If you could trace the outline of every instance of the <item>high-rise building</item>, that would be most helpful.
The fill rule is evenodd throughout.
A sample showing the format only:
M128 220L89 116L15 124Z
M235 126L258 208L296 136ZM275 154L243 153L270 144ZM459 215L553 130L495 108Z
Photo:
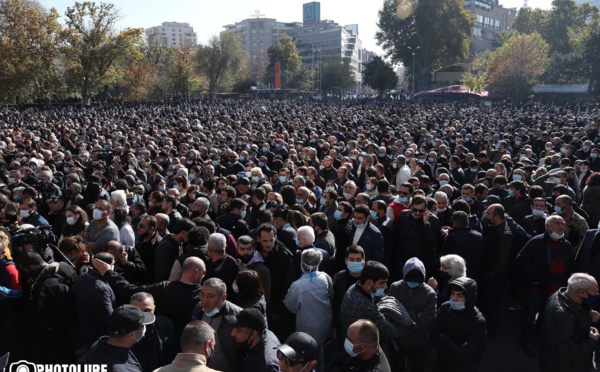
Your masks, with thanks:
M318 2L310 2L312 3L307 3L303 4L303 23L305 24L312 23L316 23L320 22L320 3Z
M249 67L252 74L257 77L263 67L264 69L269 61L266 53L268 48L278 43L282 35L287 34L296 27L302 26L299 22L284 23L271 18L249 18L236 23L224 26L224 33L231 33L237 36L241 39L248 56Z
M180 48L187 45L192 46L197 45L197 36L192 27L188 23L170 22L164 22L159 26L148 28L145 32L149 42L156 42L176 48Z
M476 17L473 32L473 39L471 45L471 55L475 55L479 51L498 48L501 44L500 34L504 31L509 30L516 16L517 12L517 8L505 8L501 6L497 0L465 0L465 9Z

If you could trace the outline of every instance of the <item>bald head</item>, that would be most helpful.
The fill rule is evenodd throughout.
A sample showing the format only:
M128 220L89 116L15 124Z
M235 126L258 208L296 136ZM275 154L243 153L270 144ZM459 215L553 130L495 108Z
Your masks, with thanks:
M200 284L206 272L206 267L204 262L200 258L196 257L188 257L184 262L181 269L182 270L181 279L180 281L186 284L191 284L195 285Z

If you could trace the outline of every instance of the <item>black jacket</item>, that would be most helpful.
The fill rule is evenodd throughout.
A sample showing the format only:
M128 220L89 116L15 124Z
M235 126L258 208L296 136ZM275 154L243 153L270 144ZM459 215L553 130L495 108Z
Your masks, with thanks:
M455 254L461 256L465 261L468 275L477 281L480 276L484 251L484 243L482 235L478 232L468 227L464 228L452 229L449 233L442 247L441 255Z
M551 253L548 245L552 240L547 232L545 233L535 236L521 249L516 258L516 264L521 274L525 281L525 285L530 286L534 283L539 283L536 285L544 289L549 283ZM572 249L571 245L566 239L562 239L560 247L566 257L565 264L563 281L562 285L566 285L568 279L573 272L574 266L574 261L572 255Z
M126 252L128 257L126 262L123 266L118 259L116 262L115 267L116 271L120 273L126 278L129 282L137 284L143 281L146 271L146 266L140 255L137 250L132 246L128 246L123 246L124 252Z
M487 280L492 280L501 277L508 277L510 265L509 260L513 242L513 235L511 230L506 222L503 222L496 226L490 226L484 238L484 251L481 278Z
M365 261L374 260L383 262L385 256L383 235L375 225L368 221L366 226L357 243L360 246L365 250ZM357 229L354 223L347 225L349 243L348 241L348 246L352 244Z
M109 372L141 372L142 370L141 366L131 350L123 347L118 347L107 344L108 337L106 336L99 339L87 352L84 357L83 364L99 364L106 365Z
M169 234L162 239L158 244L155 251L154 260L154 282L159 282L164 280L168 280L174 262L181 255L181 248L179 243L175 240L171 234Z
M216 220L217 224L222 227L230 231L233 236L237 239L241 236L249 234L249 228L247 223L242 219L241 215L236 214L232 213L225 213Z
M235 299L235 293L233 290L232 285L236 278L239 270L238 264L234 258L226 254L223 258L213 262L210 262L207 266L205 280L215 277L220 279L224 281L227 286L227 294L229 299Z
M146 326L146 332L144 337L137 343L131 349L141 365L144 371L152 371L158 368L166 365L172 362L179 348L179 342L176 338L175 330L173 322L168 318L163 316L157 315L154 323Z
M417 257L424 263L427 273L426 277L431 277L435 271L435 264L437 241L440 230L439 221L435 215L430 216L428 225L423 224L423 219L416 219L413 215L411 210L405 210L400 213L397 227L396 246L395 253L392 257L392 260L396 274L401 273L404 265L407 260L412 257Z
M538 343L538 359L541 369L546 372L583 371L591 371L592 363L592 354L598 343L588 336L592 322L587 310L568 296L565 288L561 288L549 298L537 329L536 336Z
M289 288L296 278L296 273L293 260L293 255L280 241L276 240L275 246L269 254L265 257L265 251L258 243L257 249L263 256L265 265L268 267L271 273L272 284L271 293L271 300L273 305L270 309L270 313L276 315L282 315L287 311L283 302Z
M596 241L600 236L597 229L589 229L586 233L582 243L575 259L575 265L574 272L582 272L590 274L598 281L600 280L600 254L597 254L592 257L592 248Z
M454 280L452 284L461 287L466 295L465 310L453 310L449 302L443 303L439 309L432 333L432 341L437 349L437 364L440 370L446 371L467 372L476 371L484 352L486 344L486 319L475 306L477 293L477 283L472 279L464 277Z

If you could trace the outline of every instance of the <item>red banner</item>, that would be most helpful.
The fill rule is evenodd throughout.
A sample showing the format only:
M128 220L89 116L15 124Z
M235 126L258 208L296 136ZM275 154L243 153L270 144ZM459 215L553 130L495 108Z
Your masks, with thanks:
M275 89L281 89L281 66L279 61L276 61L275 64Z

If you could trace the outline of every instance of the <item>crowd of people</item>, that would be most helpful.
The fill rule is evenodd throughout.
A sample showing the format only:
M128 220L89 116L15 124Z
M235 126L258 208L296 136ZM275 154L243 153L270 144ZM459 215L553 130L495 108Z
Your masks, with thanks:
M596 106L529 105L519 109L446 103L419 105L406 102L351 101L337 104L296 101L221 101L166 105L99 105L93 108L51 107L0 112L0 353L11 351L11 359L47 364L107 364L110 371L405 371L477 371L488 341L496 337L508 307L520 312L520 347L546 371L590 371L598 348L600 240L597 227L600 221L600 112Z

